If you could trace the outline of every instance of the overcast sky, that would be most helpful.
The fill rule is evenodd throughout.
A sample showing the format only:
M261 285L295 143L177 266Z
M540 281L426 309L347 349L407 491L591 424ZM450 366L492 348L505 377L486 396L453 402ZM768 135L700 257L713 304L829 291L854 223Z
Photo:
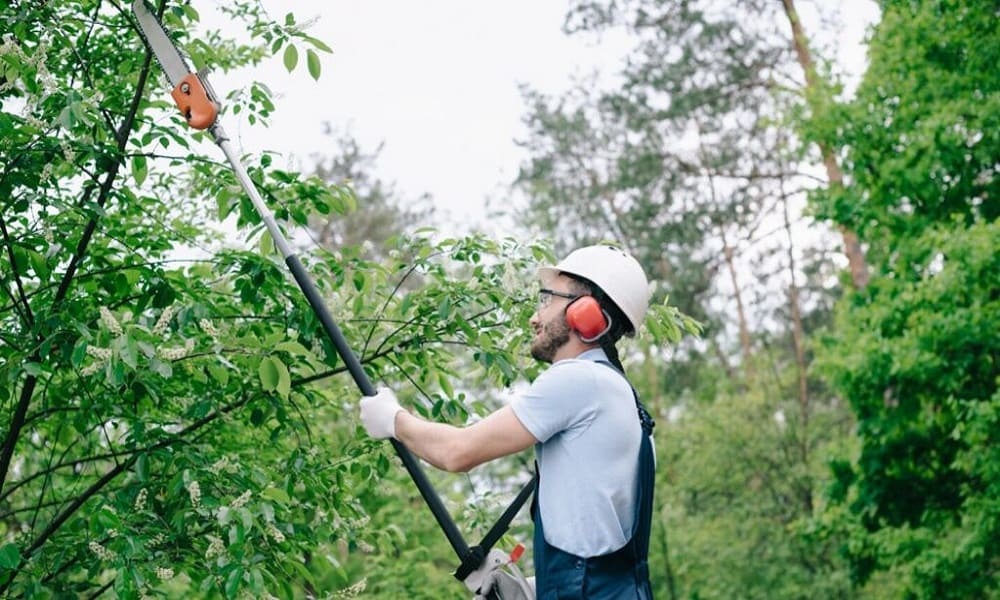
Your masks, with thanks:
M573 78L590 74L595 68L613 74L629 44L624 35L566 37L560 30L568 3L562 1L520 0L489 2L474 0L341 0L287 3L267 0L263 3L279 21L291 9L300 22L316 20L307 32L331 45L334 55L323 54L322 77L316 82L307 75L304 64L288 75L277 56L249 73L230 76L216 73L210 78L220 95L244 84L238 78L250 76L267 84L277 96L277 110L268 129L250 127L228 114L222 123L247 153L268 149L304 159L315 153L332 153L331 138L323 134L323 122L354 136L368 151L386 143L377 164L379 178L395 182L402 198L415 198L426 192L434 197L440 214L455 223L481 222L486 197L502 199L524 156L513 141L524 136L521 120L526 110L517 86L522 83L553 94L568 88ZM846 26L840 38L841 58L859 71L863 66L863 51L858 46L865 28L878 13L872 0L841 1ZM800 2L807 28L810 2ZM191 3L205 14L210 8Z

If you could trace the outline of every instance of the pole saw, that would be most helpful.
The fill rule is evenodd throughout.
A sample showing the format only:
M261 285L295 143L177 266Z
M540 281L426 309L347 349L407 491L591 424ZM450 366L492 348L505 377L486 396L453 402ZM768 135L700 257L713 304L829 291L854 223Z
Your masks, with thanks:
M221 105L207 78L207 68L193 73L184 57L165 31L160 21L144 0L134 0L132 9L142 35L172 86L171 96L190 127L200 130L207 130L224 154L241 186L247 194L291 273L362 394L369 396L376 394L376 390L327 309L319 292L302 263L285 238L245 168L231 147L228 136L217 121ZM389 440L461 562L454 575L478 598L492 598L506 600L534 597L534 590L514 564L524 550L520 545L510 554L493 548L534 489L535 479L525 486L480 543L470 548L466 542L413 454L398 439Z

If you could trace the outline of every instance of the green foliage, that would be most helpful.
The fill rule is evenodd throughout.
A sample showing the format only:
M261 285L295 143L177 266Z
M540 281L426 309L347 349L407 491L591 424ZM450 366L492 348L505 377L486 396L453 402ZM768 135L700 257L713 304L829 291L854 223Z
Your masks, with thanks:
M993 442L981 432L990 430L1000 374L996 358L1000 349L994 333L1000 325L1000 302L996 273L1000 272L997 245L1000 223L953 227L950 223L939 225L909 241L894 277L877 281L867 296L843 305L838 320L839 335L828 340L823 367L849 400L856 415L863 448L856 467L841 477L853 492L845 499L866 533L850 551L858 580L864 582L875 569L893 568L918 598L965 597L996 593L995 503L988 477Z
M992 220L1000 216L995 165L1000 148L1000 85L994 66L1000 61L1000 31L994 6L987 2L886 2L884 16L874 35L869 49L870 65L854 101L834 115L836 122L823 125L826 141L847 146L847 166L855 185L831 194L819 193L813 201L819 215L857 230L864 240L871 243L873 264L886 264L901 239L917 236L926 228L958 216L968 225L978 217Z
M819 406L805 415L798 403L775 394L770 383L741 392L720 390L709 403L694 401L675 406L668 419L659 420L657 504L651 564L670 566L654 570L654 584L658 592L667 597L714 598L831 598L847 596L852 593L845 562L838 552L842 537L822 528L823 501L821 492L829 483L827 459L841 449L850 423L839 410Z
M384 256L388 239L402 232L410 232L432 225L434 210L427 195L414 200L397 197L394 184L383 181L375 175L380 146L368 153L351 136L339 134L334 141L336 152L333 156L312 156L315 163L315 176L333 185L350 186L357 204L345 215L319 211L315 212L310 223L316 242L323 247L362 246L364 256L372 259ZM328 125L327 134L333 135Z
M834 194L817 194L813 202L820 214L863 232L877 277L867 291L844 298L838 309L837 323L822 350L823 371L852 407L857 419L861 448L858 458L836 462L837 483L831 490L830 528L850 537L844 549L857 585L894 580L900 596L919 598L998 598L997 510L992 479L997 457L989 431L996 432L995 410L999 376L996 332L1000 325L998 239L997 119L1000 84L995 65L1000 55L995 8L985 3L941 2L883 2L885 14L871 41L869 69L854 101L842 108L843 122L826 134L848 145L848 173L854 184Z

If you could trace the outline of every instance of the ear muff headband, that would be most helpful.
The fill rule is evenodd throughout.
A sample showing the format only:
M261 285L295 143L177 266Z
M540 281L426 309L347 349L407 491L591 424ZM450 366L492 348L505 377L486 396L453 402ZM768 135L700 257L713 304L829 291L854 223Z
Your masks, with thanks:
M565 312L567 325L578 333L582 341L586 343L594 342L611 329L611 319L607 312L602 309L596 299L592 296L581 296L568 304Z

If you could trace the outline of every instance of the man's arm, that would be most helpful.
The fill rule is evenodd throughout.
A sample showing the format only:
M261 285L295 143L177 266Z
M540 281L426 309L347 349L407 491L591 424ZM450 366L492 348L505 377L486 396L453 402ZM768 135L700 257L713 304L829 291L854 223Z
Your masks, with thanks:
M416 454L436 467L451 472L465 472L485 462L521 451L537 443L536 439L523 425L509 406L505 406L475 424L462 428L440 423L430 422L402 410L395 414L395 437Z

